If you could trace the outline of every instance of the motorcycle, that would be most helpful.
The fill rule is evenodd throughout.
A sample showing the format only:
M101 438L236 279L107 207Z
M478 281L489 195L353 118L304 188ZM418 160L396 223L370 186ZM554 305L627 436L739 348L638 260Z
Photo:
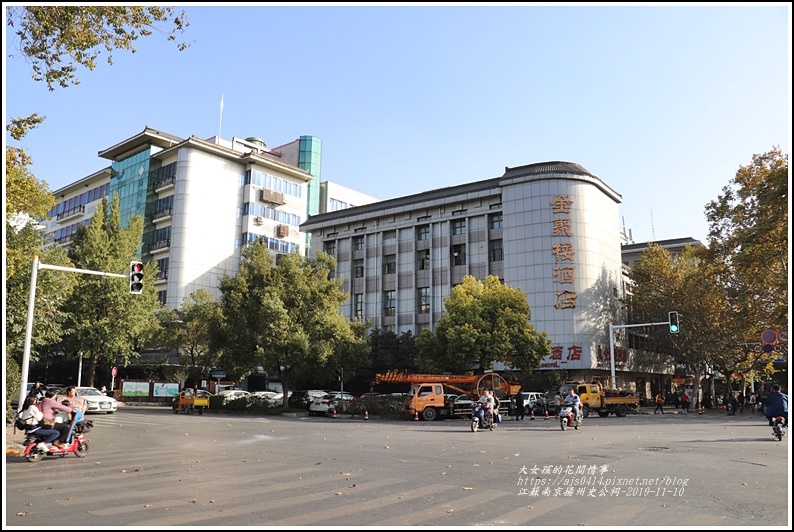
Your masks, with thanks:
M46 456L65 456L68 454L73 453L78 457L82 458L88 455L88 440L84 435L93 428L93 421L84 421L82 412L77 410L71 425L69 436L64 449L60 449L54 446L49 445L43 442L41 437L36 435L36 433L26 433L26 438L24 442L24 449L23 454L28 462L37 462L41 460Z
M773 421L773 425L772 429L773 437L781 442L786 433L787 427L786 419L782 416L776 416Z
M479 403L474 403L472 410L472 415L470 427L472 432L476 432L479 430L494 430L499 421L500 414L495 411L492 417L492 421L489 425L485 420L485 412L482 405Z
M561 428L564 432L567 427L572 426L577 431L583 420L583 404L579 403L578 413L575 419L573 415L573 409L571 404L562 404L558 416Z

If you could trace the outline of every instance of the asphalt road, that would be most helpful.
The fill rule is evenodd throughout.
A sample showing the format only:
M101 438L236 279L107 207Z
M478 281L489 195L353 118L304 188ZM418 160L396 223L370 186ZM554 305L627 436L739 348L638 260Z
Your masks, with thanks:
M315 418L264 417L210 413L203 415L174 415L169 408L128 408L113 415L90 415L94 423L88 457L46 458L37 464L7 453L4 471L4 529L87 527L117 528L164 527L421 527L534 527L589 526L610 528L745 527L791 529L791 441L775 442L761 415L631 415L624 418L588 418L581 429L562 431L555 420L506 421L495 431L472 433L464 419L429 422ZM22 441L19 433L8 440Z

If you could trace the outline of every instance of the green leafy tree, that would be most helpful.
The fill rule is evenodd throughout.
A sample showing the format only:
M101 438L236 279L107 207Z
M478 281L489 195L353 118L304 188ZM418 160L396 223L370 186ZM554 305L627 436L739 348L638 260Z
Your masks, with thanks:
M102 49L107 52L107 63L113 65L113 50L127 50L135 54L135 42L141 37L149 36L156 32L165 36L167 40L176 42L178 35L183 33L190 24L184 11L176 12L173 7L157 6L45 5L41 6L6 6L7 24L17 41L19 54L31 63L33 81L44 81L52 92L56 85L66 87L80 83L76 76L77 64L93 71ZM189 48L190 43L178 42L178 50ZM172 25L170 30L160 28L159 23Z
M723 265L719 279L728 297L727 302L731 317L733 341L715 361L719 369L729 378L735 371L741 375L743 391L748 377L762 379L775 372L771 361L778 357L777 353L755 353L746 345L759 342L763 330L769 328L776 330L786 329L788 321L788 241L789 187L788 157L776 146L768 152L754 155L750 165L740 167L733 178L716 200L706 204L706 217L709 222L709 247L713 262Z
M530 323L531 313L524 292L505 285L495 276L489 276L482 282L468 274L461 284L453 287L445 302L445 312L436 324L435 333L424 329L417 340L420 350L418 363L421 370L430 372L449 371L465 373L477 365L484 369L490 369L496 361L510 366L527 371L535 369L543 357L551 353L550 342L544 330L538 333Z
M217 322L220 318L220 308L214 297L204 289L200 289L184 299L177 312L164 307L157 315L162 331L162 342L167 349L179 352L187 378L193 382L187 385L194 385L213 367L217 364L217 355L210 347L212 337L211 332L212 324Z
M339 307L349 296L341 290L341 280L329 278L330 271L335 267L335 261L323 252L315 259L304 258L297 254L282 255L276 268L269 251L264 243L258 242L243 249L239 273L222 278L219 285L222 314L214 333L213 346L222 351L221 365L243 376L259 363L268 371L278 375L284 389L288 391L291 378L304 378L318 370L328 371L330 359L339 363L344 353L358 356L357 344L363 341L339 312ZM282 405L287 408L287 394Z
M629 276L633 283L633 295L629 303L632 323L653 323L667 321L670 310L679 312L680 330L679 334L671 334L666 326L651 326L636 333L642 341L638 365L644 371L660 372L672 365L676 364L684 366L695 375L694 395L698 397L700 379L707 364L711 364L733 341L729 316L726 312L726 294L719 282L719 266L708 260L707 250L688 245L680 255L673 257L667 249L655 244L650 244L641 257L632 267Z
M416 342L416 338L411 331L405 331L399 336L392 331L377 328L371 330L368 339L371 352L370 366L372 371L371 378L377 373L383 373L390 370L400 370L412 372L417 370L416 361L419 351Z
M46 183L35 178L27 168L31 161L23 149L7 146L6 151L5 184L5 306L6 408L10 413L10 399L17 396L24 380L20 373L26 333L28 306L31 289L30 284L34 255L44 264L59 266L70 266L70 262L60 246L43 247L45 241L43 232L38 223L55 203ZM72 290L74 281L69 276L47 269L37 271L37 280L31 338L30 361L36 361L43 350L60 340L67 314L63 309L63 303ZM11 136L19 141L30 128L35 128L41 120L35 115L29 119L14 121L7 128Z
M132 216L126 227L120 227L119 194L115 194L111 203L104 197L88 225L80 227L76 233L69 254L76 268L92 271L125 274L125 278L112 277L83 273L77 275L78 284L67 305L71 311L68 333L64 342L68 352L74 355L81 351L88 362L87 374L89 386L93 386L97 367L100 363L115 366L120 362L124 365L138 356L141 349L151 338L159 334L159 324L154 312L161 307L154 285L144 281L143 294L130 294L127 275L130 261L138 259L136 255L142 238L143 220L139 215ZM157 269L156 262L152 261L144 265L144 279L154 280Z

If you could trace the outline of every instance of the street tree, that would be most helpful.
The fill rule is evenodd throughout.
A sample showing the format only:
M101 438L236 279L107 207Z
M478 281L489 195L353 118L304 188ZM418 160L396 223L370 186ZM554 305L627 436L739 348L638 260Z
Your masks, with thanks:
M371 330L368 338L371 354L370 366L372 371L371 378L376 373L384 373L390 370L398 370L412 372L417 371L416 358L418 354L418 348L416 344L417 337L410 331L406 331L398 336L395 332L378 328Z
M158 312L157 316L161 326L162 334L160 341L163 347L171 351L179 351L179 358L183 367L185 376L195 385L203 376L217 364L217 354L210 348L211 340L211 324L218 321L220 317L220 308L213 296L202 288L185 297L178 310L174 311L165 307Z
M730 318L726 311L726 295L718 281L719 268L707 260L708 256L703 248L687 245L682 253L673 257L668 250L652 242L631 269L629 275L633 285L633 294L628 304L630 312L630 323L655 323L667 321L669 311L678 311L681 330L676 334L671 334L668 327L650 326L632 333L638 339L641 350L637 363L641 370L658 372L675 365L681 366L694 375L694 396L698 397L700 380L706 366L711 364L733 341Z
M80 227L74 237L68 254L76 268L100 272L125 274L125 278L112 277L82 273L76 274L77 285L68 303L71 312L64 344L71 355L81 352L88 363L87 371L89 386L93 386L98 364L113 366L118 364L127 365L131 359L137 358L145 344L159 333L159 324L154 312L161 307L156 290L151 281L155 279L157 263L150 260L144 267L144 286L141 294L131 294L127 274L131 261L138 260L137 251L141 244L144 220L138 215L132 215L126 227L121 227L119 194L114 194L112 201L103 198L89 224Z
M706 217L709 222L709 248L712 262L722 265L720 280L728 298L735 338L732 347L724 351L718 361L723 372L727 375L737 372L741 375L743 392L747 377L762 378L769 377L774 371L772 361L780 355L774 352L757 354L747 344L759 343L763 331L768 328L778 331L788 328L788 237L789 191L788 156L782 153L779 147L773 147L769 152L754 155L751 164L739 168L734 177L717 198L706 205Z
M418 361L421 370L431 372L449 371L465 373L478 365L483 369L492 369L494 362L501 362L514 368L529 372L535 369L543 357L551 353L550 341L545 331L538 332L530 322L531 312L525 294L520 290L504 285L497 276L490 275L483 282L469 275L463 277L463 282L453 288L444 303L445 311L436 324L434 333L424 329L417 340L420 350Z
M113 65L113 50L125 50L136 53L135 44L139 38L159 33L169 41L176 42L180 51L189 47L190 43L177 41L178 36L186 31L189 21L184 11L177 12L173 7L160 6L51 5L6 7L6 22L16 40L16 48L20 56L30 62L33 81L44 81L51 92L56 86L65 87L81 83L77 77L77 65L93 70L102 51L107 52L107 64ZM171 25L164 29L159 24Z
M10 398L18 396L19 387L24 385L20 370L23 356L33 262L33 258L37 255L41 263L59 266L71 266L61 246L44 247L45 237L38 220L45 217L55 201L46 182L38 180L28 169L32 161L22 148L6 146L5 186L5 356L6 382L6 409L10 411ZM67 314L61 306L72 290L74 279L47 269L37 272L36 298L34 303L30 352L30 359L34 361L39 359L40 354L59 341ZM34 115L30 120L13 121L7 127L7 131L16 140L21 139L28 130L40 124L40 119Z
M328 368L329 361L346 353L357 354L356 345L363 340L355 334L350 324L339 312L340 305L348 298L348 294L341 290L341 280L328 278L335 265L333 258L321 251L316 259L305 258L296 253L281 255L276 267L265 243L257 242L243 249L239 271L236 275L224 277L219 281L221 318L214 330L213 347L222 352L221 364L242 376L248 375L255 366L262 365L267 372L277 374L285 391L289 389L291 377L304 378L316 371ZM287 407L288 394L284 394L283 407ZM337 358L335 362L346 362Z

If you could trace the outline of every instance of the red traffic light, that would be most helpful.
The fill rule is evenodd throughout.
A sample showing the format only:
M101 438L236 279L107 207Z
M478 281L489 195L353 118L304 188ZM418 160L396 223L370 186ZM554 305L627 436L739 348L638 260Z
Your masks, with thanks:
M129 289L131 294L141 294L143 289L143 263L138 261L133 261L130 263L129 284Z

